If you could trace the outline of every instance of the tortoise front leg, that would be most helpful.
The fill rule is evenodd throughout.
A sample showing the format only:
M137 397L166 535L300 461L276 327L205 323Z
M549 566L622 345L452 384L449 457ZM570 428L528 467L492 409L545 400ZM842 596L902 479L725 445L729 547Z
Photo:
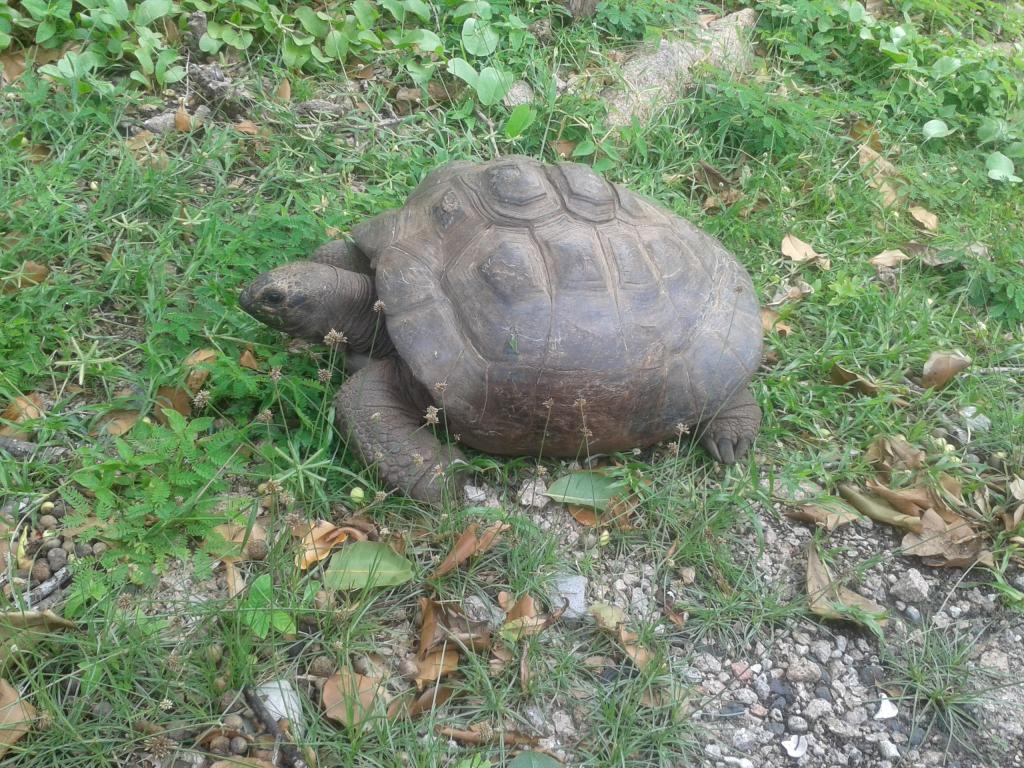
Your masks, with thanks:
M444 482L441 475L453 461L464 459L458 448L441 444L425 421L425 412L418 409L399 363L391 358L372 361L349 378L340 389L335 399L338 426L343 435L349 436L357 452L367 465L376 465L380 476L386 484L396 487L411 498L439 506L444 494Z

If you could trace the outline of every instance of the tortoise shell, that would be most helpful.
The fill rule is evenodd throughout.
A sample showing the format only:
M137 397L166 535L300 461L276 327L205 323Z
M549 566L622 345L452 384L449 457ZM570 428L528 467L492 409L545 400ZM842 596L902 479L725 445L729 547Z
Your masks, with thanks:
M525 157L511 156L485 163L453 162L428 174L401 209L378 216L354 228L354 241L371 259L389 333L399 355L441 409L445 425L467 445L494 454L570 456L640 447L674 436L679 424L694 425L710 417L747 383L760 362L762 335L757 299L749 275L719 242L669 211L601 178L587 166L570 163L547 165Z

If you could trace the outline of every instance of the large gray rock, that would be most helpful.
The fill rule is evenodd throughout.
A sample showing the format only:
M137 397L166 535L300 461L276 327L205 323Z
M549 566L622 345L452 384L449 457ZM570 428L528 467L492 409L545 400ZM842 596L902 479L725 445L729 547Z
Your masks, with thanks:
M633 116L643 120L657 107L675 102L687 91L694 81L693 70L701 65L721 67L736 73L747 71L753 66L755 56L748 41L749 31L756 23L757 15L753 9L747 8L714 21L685 39L662 40L656 49L643 51L627 61L622 67L622 83L605 90L602 95L609 105L609 118L613 125L627 125Z

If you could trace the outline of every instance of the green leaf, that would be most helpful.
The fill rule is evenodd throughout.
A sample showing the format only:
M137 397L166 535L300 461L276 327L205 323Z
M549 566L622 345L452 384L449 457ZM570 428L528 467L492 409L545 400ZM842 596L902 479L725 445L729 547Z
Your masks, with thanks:
M330 26L328 22L320 18L314 10L308 6L303 6L299 5L294 11L294 15L298 19L305 30L316 38L323 38L330 31Z
M171 0L144 0L135 7L133 18L134 23L139 26L147 27L158 19L163 17L170 13L172 9L172 4Z
M352 10L362 29L367 30L372 29L375 21L379 14L373 6L368 0L355 0L352 6Z
M520 753L515 759L508 763L508 768L562 768L562 764L545 754L530 751Z
M285 65L290 68L299 69L308 61L311 56L311 50L309 45L299 45L292 37L286 36L284 39L282 49L282 58Z
M398 554L386 544L380 542L363 541L347 544L333 555L324 573L324 588L342 590L399 585L413 578L414 572L411 562Z
M463 59L458 57L447 60L447 71L454 76L462 80L475 89L479 80L479 75L473 66Z
M940 119L933 119L926 122L921 129L926 141L937 138L945 137L955 132L955 129L950 129L944 121Z
M495 51L499 42L499 37L498 33L489 22L468 17L464 22L461 35L462 43L466 51L476 56L487 56Z
M404 23L406 12L404 5L397 0L378 0L379 4L385 8L395 19L400 24Z
M421 0L403 0L402 4L409 11L420 18L423 22L427 22L431 19L431 14L429 6Z
M342 61L347 57L349 42L346 36L338 30L331 30L327 35L324 42L324 52L335 59Z
M537 114L535 109L529 105L525 104L521 104L514 108L505 125L505 133L508 138L515 138L519 136L536 120Z
M1004 149L1004 154L1011 158L1015 158L1019 159L1024 158L1024 142L1020 141L1016 141Z
M606 510L612 498L621 492L625 486L624 481L591 471L581 471L560 478L551 485L545 494L557 502L589 507L602 511Z
M948 77L959 69L962 65L962 59L948 56L942 56L933 63L932 68L932 74L936 79Z
M221 48L222 43L207 33L202 35L199 41L199 46L200 50L206 53L214 54Z
M443 43L439 36L433 32L427 29L417 28L406 33L402 40L402 46L416 46L423 52L440 53L443 51Z
M992 152L986 159L986 167L988 170L988 177L996 181L1014 183L1019 183L1023 180L1015 174L1015 167L1013 161L1005 155L999 152Z
M485 106L490 106L499 103L510 90L512 83L511 77L508 72L500 71L493 67L487 67L481 71L475 90L480 101Z
M36 45L41 45L45 43L55 36L56 32L56 22L52 19L48 18L40 22L36 30L35 41Z
M994 118L986 116L980 122L977 132L978 139L983 143L989 143L1004 140L1010 137L1011 129L1007 121L1000 118Z
M572 153L572 157L586 157L596 152L596 144L590 139L586 139L578 144L577 144Z

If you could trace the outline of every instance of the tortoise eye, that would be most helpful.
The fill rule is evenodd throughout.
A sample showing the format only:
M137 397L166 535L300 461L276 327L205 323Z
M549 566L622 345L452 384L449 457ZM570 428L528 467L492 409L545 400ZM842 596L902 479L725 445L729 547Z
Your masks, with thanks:
M274 306L282 304L285 298L283 293L276 289L271 289L264 292L261 297L264 303Z

